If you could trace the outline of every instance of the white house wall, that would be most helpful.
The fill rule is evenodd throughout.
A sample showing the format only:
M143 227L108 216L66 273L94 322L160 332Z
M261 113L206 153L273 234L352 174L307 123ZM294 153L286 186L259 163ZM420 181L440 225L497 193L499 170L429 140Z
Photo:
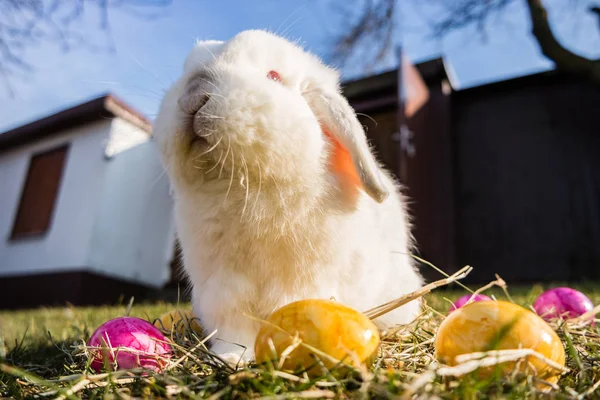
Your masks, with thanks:
M62 134L9 151L0 153L0 276L14 275L82 269L86 265L95 213L100 200L105 168L104 150L110 133L110 121L103 120L74 128ZM45 151L67 143L70 144L50 228L46 234L38 237L10 240L13 222L17 211L31 156L36 153Z
M106 156L111 157L136 146L149 140L149 136L148 133L142 130L131 123L121 118L114 118L112 121L111 133L106 148Z
M87 264L95 271L156 287L164 285L170 277L169 264L171 260L174 241L172 207L167 176L163 172L154 141L149 141L120 152L107 161L104 188L101 195L100 206L96 215L89 255Z

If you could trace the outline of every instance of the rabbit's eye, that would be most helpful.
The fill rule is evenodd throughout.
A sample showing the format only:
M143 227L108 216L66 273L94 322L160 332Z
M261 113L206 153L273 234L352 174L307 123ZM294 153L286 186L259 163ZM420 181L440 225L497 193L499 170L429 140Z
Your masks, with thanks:
M267 77L267 78L277 82L281 82L282 80L278 72L272 70L268 72Z

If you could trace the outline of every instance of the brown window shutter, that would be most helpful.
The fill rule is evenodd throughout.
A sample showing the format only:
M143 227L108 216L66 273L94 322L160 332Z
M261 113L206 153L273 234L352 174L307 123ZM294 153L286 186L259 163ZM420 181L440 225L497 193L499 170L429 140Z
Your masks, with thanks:
M63 173L65 161L68 150L68 145L34 155L31 159L28 172L21 196L19 206L12 230L12 238L44 234L50 227Z

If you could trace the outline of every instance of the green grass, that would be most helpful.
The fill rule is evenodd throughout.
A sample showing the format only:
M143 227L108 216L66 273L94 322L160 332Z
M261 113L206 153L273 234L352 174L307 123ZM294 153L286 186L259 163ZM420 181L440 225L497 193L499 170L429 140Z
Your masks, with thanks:
M236 371L225 366L201 345L201 338L191 332L172 337L176 343L174 359L180 362L169 371L157 374L140 371L119 371L108 374L96 374L91 370L84 344L94 329L107 319L128 314L151 320L177 307L168 303L123 305L112 307L83 308L69 307L0 312L0 397L19 398L96 398L101 397L212 398L389 398L476 399L571 398L600 398L600 382L600 333L597 327L580 327L569 324L553 324L565 346L569 371L561 377L557 386L546 392L540 392L533 376L518 374L497 374L487 378L478 377L476 372L455 377L441 376L435 365L433 337L449 305L447 299L453 299L467 292L463 290L438 289L425 297L427 306L423 316L412 324L384 337L378 358L373 367L367 370L354 370L344 376L335 371L313 379L301 374L291 375L269 367L252 366ZM513 302L529 307L545 286L508 288ZM600 304L600 283L577 287L588 295L595 304ZM507 298L501 290L496 288L486 291L502 299Z

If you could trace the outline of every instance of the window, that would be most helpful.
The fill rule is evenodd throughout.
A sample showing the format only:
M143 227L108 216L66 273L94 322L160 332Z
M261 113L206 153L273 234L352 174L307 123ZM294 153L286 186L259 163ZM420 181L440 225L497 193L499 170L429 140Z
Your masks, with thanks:
M49 229L51 222L62 176L64 164L68 150L68 146L64 146L52 150L34 155L30 162L19 205L14 223L11 237L16 238L43 234Z

